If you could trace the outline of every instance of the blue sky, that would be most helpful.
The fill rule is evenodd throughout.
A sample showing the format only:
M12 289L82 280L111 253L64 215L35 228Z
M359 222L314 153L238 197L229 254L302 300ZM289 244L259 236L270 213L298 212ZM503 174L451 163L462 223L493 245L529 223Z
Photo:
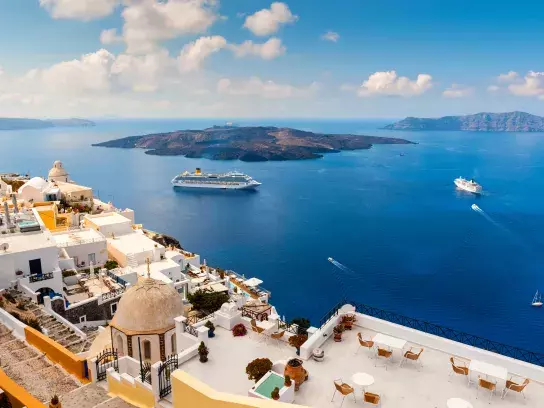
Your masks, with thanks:
M188 117L222 116L229 117L290 116L309 117L374 117L433 116L491 111L524 110L544 115L544 70L541 53L544 43L544 2L525 2L516 8L512 3L484 1L437 1L295 0L279 2L252 0L0 0L0 115L5 116L89 116ZM102 32L115 29L107 38Z

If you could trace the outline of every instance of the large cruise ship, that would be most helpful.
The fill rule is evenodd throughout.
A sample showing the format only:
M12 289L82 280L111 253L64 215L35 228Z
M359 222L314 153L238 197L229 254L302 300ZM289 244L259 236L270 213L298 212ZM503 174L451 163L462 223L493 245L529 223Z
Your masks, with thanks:
M476 194L481 194L482 190L482 186L480 185L475 181L471 179L472 180L467 180L461 177L460 177L456 179L455 178L454 182L456 186L460 189Z
M253 189L262 184L254 180L250 176L237 172L232 172L220 174L202 173L200 168L197 168L193 174L186 171L176 177L171 181L173 185L177 187L198 188L229 189Z

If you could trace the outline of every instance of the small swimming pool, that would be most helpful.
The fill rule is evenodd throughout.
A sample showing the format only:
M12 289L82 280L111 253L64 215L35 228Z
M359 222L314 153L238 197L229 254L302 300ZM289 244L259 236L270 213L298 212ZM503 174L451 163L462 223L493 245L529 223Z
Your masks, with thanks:
M284 377L277 374L273 372L269 372L269 373L265 375L264 381L255 389L255 393L268 398L271 398L271 394L273 390L277 387L281 390L284 385L285 380Z

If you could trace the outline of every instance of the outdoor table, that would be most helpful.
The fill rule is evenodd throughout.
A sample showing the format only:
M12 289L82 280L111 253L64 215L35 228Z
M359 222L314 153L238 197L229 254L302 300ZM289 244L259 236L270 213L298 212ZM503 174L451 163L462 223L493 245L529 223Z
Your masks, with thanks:
M273 322L265 320L266 321L257 322L257 325L262 328L265 329L265 332L268 332L275 328L277 324L276 322Z
M483 374L487 377L490 376L496 379L501 381L500 385L505 386L508 374L507 369L503 367L494 365L477 360L471 360L469 367L469 371L478 373Z
M407 342L406 340L401 339L390 336L380 333L379 333L374 336L373 340L376 344L380 345L384 345L389 347L392 349L397 349L401 351L401 353Z
M472 404L467 401L460 398L449 398L447 402L447 407L450 408L473 408Z
M352 377L352 382L357 386L361 387L364 393L367 387L373 384L374 384L374 377L369 374L358 372L360 373L355 373Z

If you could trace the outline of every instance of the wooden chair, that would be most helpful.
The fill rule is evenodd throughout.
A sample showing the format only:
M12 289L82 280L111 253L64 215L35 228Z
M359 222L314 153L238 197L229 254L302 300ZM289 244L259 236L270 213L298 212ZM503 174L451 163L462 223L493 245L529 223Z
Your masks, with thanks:
M336 394L336 392L338 392L343 395L342 402L340 406L341 407L343 403L346 396L350 394L353 394L354 400L356 403L355 391L354 393L354 388L348 384L344 383L341 379L338 379L333 381L334 383L335 389L331 402L333 401Z
M496 390L496 387L497 383L486 379L484 379L479 376L478 377L478 384L477 397L475 398L478 398L479 390L481 388L488 390L490 392L489 401L489 405L491 402L491 398L494 394Z
M263 334L265 330L266 329L256 326L252 326L252 332L258 337L260 337L259 342L266 340L266 336Z
M359 347L357 349L355 354L357 354L359 351L361 347L367 348L370 352L374 347L374 342L371 340L363 340L361 333L359 332L357 335L359 343Z
M422 347L417 354L413 350L415 349L412 347L407 351L405 352L402 360L401 361L400 366L402 366L404 362L409 361L411 361L419 363L419 366L422 367L422 364L420 358L421 355L424 350Z
M519 393L523 396L524 400L526 397L524 391L525 387L530 383L530 379L526 379L520 384L512 381L512 377L511 379L506 381L506 385L501 398L504 399L506 395L509 391L513 391Z
M285 333L285 330L279 332L273 333L270 334L270 338L273 340L275 340L278 347L281 347L281 340L283 337Z
M375 367L377 367L377 363L380 358L384 359L385 363L385 365L384 365L387 371L387 362L390 361L390 360L392 356L392 351L382 348L378 346L377 351L377 359L376 357Z
M470 382L469 369L464 362L461 362L462 365L460 365L456 364L454 358L450 356L450 362L452 367L452 371L449 376L449 382L453 374L462 375L467 377L467 384L471 385L470 384Z
M363 401L365 405L366 404L376 407L381 407L381 399L380 395L374 393L368 392L364 392L363 397L364 397Z

